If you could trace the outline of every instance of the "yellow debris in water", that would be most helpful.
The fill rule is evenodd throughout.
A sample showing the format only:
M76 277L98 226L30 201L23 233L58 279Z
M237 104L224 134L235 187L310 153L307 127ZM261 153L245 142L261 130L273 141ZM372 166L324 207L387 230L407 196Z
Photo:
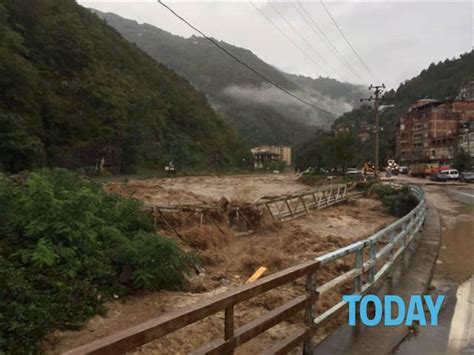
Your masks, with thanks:
M246 283L250 283L254 282L260 278L267 270L267 268L263 266L260 266L255 272L246 282Z

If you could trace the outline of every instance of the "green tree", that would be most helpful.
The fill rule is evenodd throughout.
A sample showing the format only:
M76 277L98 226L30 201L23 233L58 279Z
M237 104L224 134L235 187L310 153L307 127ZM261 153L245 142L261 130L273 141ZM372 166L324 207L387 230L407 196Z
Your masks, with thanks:
M5 169L13 172L17 172L24 169L28 169L43 163L44 159L44 155L43 144L34 132L32 125L28 123L28 119L25 119L24 115L2 113L0 110L0 165Z
M112 162L123 171L133 171L142 164L151 167L168 160L179 161L182 168L195 169L222 169L242 160L243 144L236 138L234 133L220 118L208 103L206 96L199 92L187 81L163 65L159 64L135 45L127 41L89 10L80 6L73 0L37 0L34 7L29 0L4 0L0 5L0 106L1 122L0 163L3 169L15 171L43 164L73 168L95 165L98 158L103 151L114 151L114 157L105 163Z
M454 168L458 169L460 171L466 171L471 169L473 164L473 160L469 153L467 152L462 148L459 148L454 158L453 163Z

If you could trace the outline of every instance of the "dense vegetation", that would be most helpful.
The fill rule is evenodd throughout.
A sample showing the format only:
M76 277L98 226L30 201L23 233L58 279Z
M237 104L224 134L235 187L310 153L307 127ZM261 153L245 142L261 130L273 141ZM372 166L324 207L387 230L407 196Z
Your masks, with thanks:
M0 168L16 171L46 164L73 167L96 164L98 159L105 158L105 164L119 167L123 171L129 171L141 164L162 164L173 160L176 166L194 168L223 167L241 162L243 147L238 143L233 131L217 117L204 95L193 88L186 80L153 59L125 39L95 15L72 0L38 0L32 7L30 1L4 0L0 5Z
M188 79L197 87L205 92L224 119L236 129L240 136L252 145L267 144L293 144L311 136L317 128L328 128L335 118L312 111L292 99L264 87L262 79L247 69L235 63L233 59L226 56L204 38L194 36L187 38L177 36L147 24L139 24L135 21L125 19L113 14L96 12L130 41L135 43L158 61L163 63ZM274 67L264 62L249 50L237 47L221 41L220 44L239 58L243 60L286 89L297 93L336 112L344 112L354 102L355 92L362 91L359 86L339 82L335 80L323 78L314 79L285 74Z
M387 185L379 184L374 186L373 190L378 196L381 200L384 206L388 208L391 214L397 217L401 217L407 214L417 206L419 201L415 195L410 191L409 187L405 186L399 189Z
M342 172L345 172L347 168L360 166L365 162L367 157L372 149L368 143L361 142L353 133L347 133L335 134L332 132L319 131L309 140L296 148L295 155L295 167L301 170L311 167L318 169L338 169Z
M462 149L459 149L454 157L453 162L453 167L462 172L465 171L472 171L474 167L474 160L468 152L461 148Z
M150 219L140 211L140 203L107 194L100 187L65 170L43 171L33 172L27 176L16 176L16 182L0 174L0 353L21 354L36 352L42 338L54 329L78 328L88 317L104 310L103 303L114 294L121 295L133 290L146 289L150 290L173 289L183 286L192 258L182 251L178 243L153 233Z

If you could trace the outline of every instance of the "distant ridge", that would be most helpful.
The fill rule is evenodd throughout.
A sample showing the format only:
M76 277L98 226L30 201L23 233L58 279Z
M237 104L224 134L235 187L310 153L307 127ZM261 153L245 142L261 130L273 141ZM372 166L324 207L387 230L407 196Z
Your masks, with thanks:
M92 9L130 41L135 43L154 58L184 76L207 95L212 105L239 134L243 138L250 144L294 144L309 136L318 128L329 128L335 119L309 108L266 84L258 77L223 54L204 38L195 36L187 38L175 35L148 24L140 24L111 13L103 13ZM352 109L357 103L357 98L365 93L365 89L359 86L346 83L341 83L333 79L323 78L314 79L288 74L263 61L247 49L234 46L220 40L219 43L232 53L286 89L333 112L342 113Z

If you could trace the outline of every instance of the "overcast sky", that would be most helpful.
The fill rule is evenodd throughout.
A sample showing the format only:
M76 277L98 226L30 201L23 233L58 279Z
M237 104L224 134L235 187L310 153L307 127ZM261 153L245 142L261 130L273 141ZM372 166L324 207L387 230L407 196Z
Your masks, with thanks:
M166 1L172 8L208 35L235 45L249 49L265 61L287 72L316 77L320 75L358 83L384 83L389 87L396 88L401 82L414 76L433 62L456 57L471 50L473 46L474 18L473 1L399 1L347 1L343 2L325 1L326 6L348 39L374 76L375 82L345 41L319 1L294 0L290 2L274 1L270 4L263 1L253 1L263 15L248 1ZM172 33L187 37L195 33L155 1L151 0L131 1L104 0L90 1L77 0L80 4L106 12L113 12L124 17L151 24ZM314 24L315 22L332 46L325 43ZM285 34L283 35L269 22L273 23Z

